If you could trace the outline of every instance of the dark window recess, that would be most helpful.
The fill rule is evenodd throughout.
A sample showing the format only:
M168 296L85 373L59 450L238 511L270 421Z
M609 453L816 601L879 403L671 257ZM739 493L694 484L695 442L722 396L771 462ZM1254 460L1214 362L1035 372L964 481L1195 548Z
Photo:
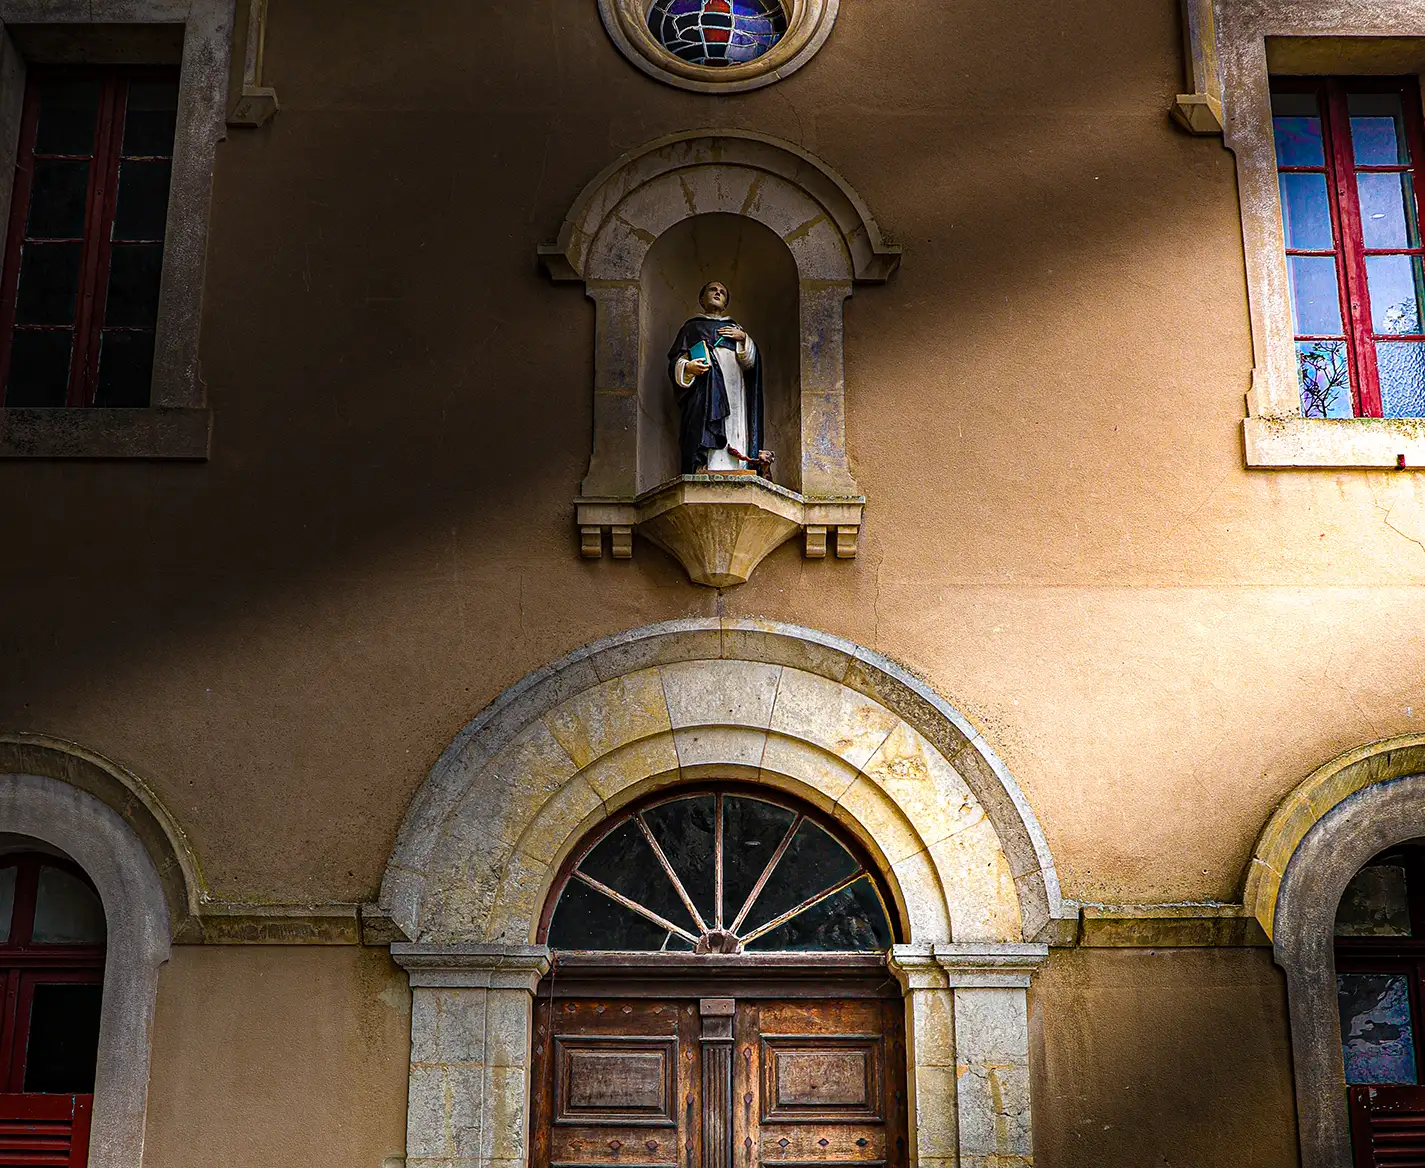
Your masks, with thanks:
M144 407L149 401L178 94L176 70L110 68L78 70L31 70L25 100L0 301L0 372L6 406L54 407L77 406Z
M92 1094L96 1068L102 986L98 984L37 984L33 988L23 1086L25 1093Z
M1272 108L1302 413L1309 418L1425 417L1425 241L1422 237L1420 207L1425 201L1425 140L1418 79L1293 77L1272 79Z

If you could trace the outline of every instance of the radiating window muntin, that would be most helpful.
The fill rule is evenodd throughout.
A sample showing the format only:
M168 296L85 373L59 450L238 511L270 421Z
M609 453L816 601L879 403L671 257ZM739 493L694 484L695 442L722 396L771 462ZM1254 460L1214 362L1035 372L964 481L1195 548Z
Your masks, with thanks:
M1418 88L1408 79L1277 78L1273 83L1273 118L1302 413L1314 418L1425 417L1425 254L1419 224L1420 183L1416 165L1424 154Z
M815 813L775 794L730 787L718 789L681 790L630 810L604 824L575 854L556 897L547 928L547 943L560 950L723 953L781 951L880 952L897 939L886 891L861 849Z

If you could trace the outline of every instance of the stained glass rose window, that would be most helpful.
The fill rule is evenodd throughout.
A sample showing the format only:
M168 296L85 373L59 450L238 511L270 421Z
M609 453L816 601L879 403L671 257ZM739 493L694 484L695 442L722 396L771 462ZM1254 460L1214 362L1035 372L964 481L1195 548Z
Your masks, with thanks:
M787 32L787 17L780 0L655 0L648 12L648 28L661 45L679 58L692 64L717 67L751 62L769 51Z

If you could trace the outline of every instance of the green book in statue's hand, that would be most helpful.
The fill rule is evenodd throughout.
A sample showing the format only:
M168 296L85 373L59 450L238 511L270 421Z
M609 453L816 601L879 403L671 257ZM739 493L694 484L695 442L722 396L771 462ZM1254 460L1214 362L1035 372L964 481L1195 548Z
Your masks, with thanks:
M712 363L712 355L708 345L705 341L698 341L689 352L689 359L694 362L701 362Z

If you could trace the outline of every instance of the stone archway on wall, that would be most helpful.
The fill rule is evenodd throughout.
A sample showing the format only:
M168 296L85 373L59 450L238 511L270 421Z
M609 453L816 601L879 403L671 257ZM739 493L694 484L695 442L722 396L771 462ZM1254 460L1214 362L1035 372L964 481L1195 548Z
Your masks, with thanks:
M1337 909L1348 883L1373 856L1401 842L1425 836L1425 736L1408 734L1348 751L1315 771L1284 799L1259 838L1248 874L1244 902L1272 941L1275 959L1286 974L1302 1168L1332 1168L1351 1163L1352 1154L1335 972L1334 925Z
M691 131L659 139L620 156L585 187L566 217L555 244L538 249L545 268L555 280L581 282L596 306L593 447L577 506L584 556L600 557L607 533L614 558L629 558L635 529L677 556L697 583L720 586L744 581L763 556L800 530L805 532L808 557L855 557L865 500L850 470L846 445L843 307L855 283L884 283L899 264L901 249L887 244L865 204L846 181L816 156L788 142L746 130ZM662 355L671 337L649 337L644 268L662 237L692 218L732 216L766 231L795 265L795 305L787 305L794 332L784 347L795 356L786 379L791 400L781 405L796 449L776 452L795 490L759 479L688 483L689 475L665 481L667 434L659 432L670 392Z
M410 974L414 997L408 1157L451 1167L478 1146L480 1163L524 1158L530 994L548 965L548 951L532 943L549 889L570 849L601 819L662 785L721 778L766 784L807 799L846 826L881 868L911 935L890 960L907 991L918 1160L1030 1155L1026 992L1031 971L1048 951L1038 940L1063 913L1057 877L1042 833L1015 782L975 730L932 690L884 658L854 644L805 629L756 621L689 620L654 626L596 643L532 675L503 694L448 747L410 807L382 883L381 906L413 941L392 950ZM477 1090L485 1110L464 1116L443 1102ZM474 1010L485 1019L475 1039L464 1021Z

